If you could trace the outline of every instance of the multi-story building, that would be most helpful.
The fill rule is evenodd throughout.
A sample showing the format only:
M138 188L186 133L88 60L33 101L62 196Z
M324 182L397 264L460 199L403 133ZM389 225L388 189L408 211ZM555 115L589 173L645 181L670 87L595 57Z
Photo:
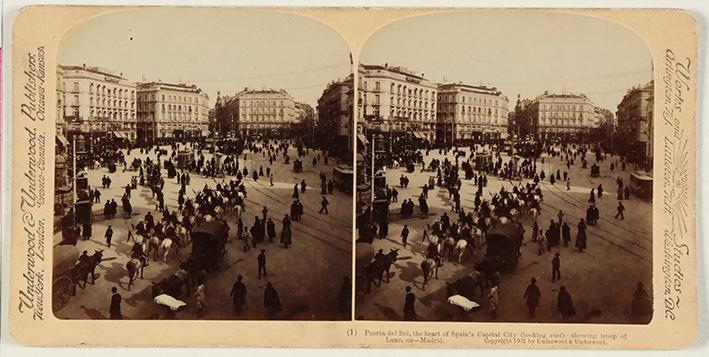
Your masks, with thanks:
M474 141L481 141L504 138L508 131L508 99L498 89L481 86L475 86L459 83L451 83L438 85L438 99L437 112L438 124L437 139L440 143L451 144Z
M229 111L236 121L236 129L242 136L257 135L255 134L270 136L282 136L288 133L297 122L295 103L293 99L285 90L271 89L262 89L258 90L245 88L241 92L237 93L234 97L227 101L227 105L230 109Z
M83 66L70 66L58 65L57 70L57 124L63 126L64 135L71 137L81 134L93 142L107 136L111 136L132 141L136 140L136 83L125 79L122 73L117 74L99 67ZM63 129L58 126L58 131Z
M516 120L529 123L531 130L535 138L542 140L550 139L581 140L587 136L598 124L594 105L585 94L555 94L546 92L527 103L522 103L518 97L517 107L521 108L521 113L515 113Z
M391 67L387 65L367 65L361 64L358 69L358 119L371 131L385 133L390 137L395 136L402 136L408 133L419 139L430 142L435 141L437 118L437 84L424 78L424 75L401 67Z
M652 128L652 108L654 85L654 81L650 82L642 86L635 87L629 90L618 105L616 116L617 114L618 126L616 136L617 147L620 153L625 154L628 160L645 165L651 159L652 155L651 147L653 138L651 134Z
M341 81L336 81L329 84L323 92L318 101L317 109L318 117L318 131L320 135L325 135L325 140L328 146L328 151L341 158L350 161L354 150L353 129L353 115L352 100L354 80L352 74L349 77Z
M158 82L151 82L139 83L137 87L138 97L138 141L149 143L166 139L177 139L203 137L208 134L209 116L208 95L195 85L165 83L158 80Z

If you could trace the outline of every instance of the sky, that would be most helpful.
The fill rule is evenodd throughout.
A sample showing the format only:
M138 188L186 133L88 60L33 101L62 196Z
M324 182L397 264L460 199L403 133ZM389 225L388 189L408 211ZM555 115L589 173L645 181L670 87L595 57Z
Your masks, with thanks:
M318 99L328 83L339 78L344 78L351 72L350 51L346 43L337 32L313 20L293 15L246 10L165 8L135 10L97 17L76 27L63 38L58 64L97 66L105 68L134 81L157 80L195 84L208 94L210 106L214 105L218 90L223 94L233 95L245 87L286 89L295 100L316 106Z
M360 62L367 64L386 64L405 67L423 74L428 80L495 86L509 98L509 109L513 110L518 95L531 99L547 91L558 93L585 93L596 106L614 111L628 88L649 82L652 75L652 65L649 51L641 39L628 29L603 20L573 15L552 14L488 13L439 14L415 17L395 22L381 29L368 40L361 52Z

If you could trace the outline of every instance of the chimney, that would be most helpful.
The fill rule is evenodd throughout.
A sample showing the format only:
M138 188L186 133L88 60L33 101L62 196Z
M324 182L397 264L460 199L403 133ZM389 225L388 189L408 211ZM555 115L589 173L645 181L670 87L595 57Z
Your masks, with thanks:
M84 62L82 66L84 68L86 68L86 64Z

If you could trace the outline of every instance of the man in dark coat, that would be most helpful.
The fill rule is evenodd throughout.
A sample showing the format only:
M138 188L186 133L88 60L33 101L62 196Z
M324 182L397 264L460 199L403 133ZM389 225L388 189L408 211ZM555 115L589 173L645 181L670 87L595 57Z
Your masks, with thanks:
M263 277L267 276L266 265L266 261L265 250L262 249L259 254L257 258L258 264L258 278L260 279L263 273Z
M109 248L111 247L111 243L113 232L111 225L109 225L106 231L105 235L106 243Z
M568 245L571 239L571 233L569 225L568 226L567 222L564 222L562 228L562 235L564 243L564 247L568 247Z
M275 289L269 281L264 291L264 307L266 308L267 312L268 319L273 319L276 313L282 310L282 308L279 297L278 293Z
M117 288L116 287L112 287L111 291L112 291L111 303L110 308L110 319L122 319L121 306L121 299L122 301L121 295L117 292Z
M246 300L247 290L243 282L242 283L243 278L242 275L238 275L237 280L234 284L229 296L232 296L233 302L235 309L235 314L240 315Z
M413 321L416 319L415 304L416 296L410 291L412 290L410 286L407 286L405 290L406 290L406 294L404 308L404 320L409 321Z
M571 296L568 292L565 286L561 286L558 294L557 305L557 309L560 314L563 318L575 315L575 309L573 305L573 301Z
M536 308L538 307L541 294L539 289L536 285L536 279L532 278L530 283L527 288L524 294L524 298L525 298L529 313L530 319L535 317Z
M556 279L561 279L560 274L560 253L555 253L555 255L551 262L552 264L552 282L556 282Z
M267 224L267 233L269 240L270 243L273 243L274 239L275 235L276 237L275 224L269 216Z

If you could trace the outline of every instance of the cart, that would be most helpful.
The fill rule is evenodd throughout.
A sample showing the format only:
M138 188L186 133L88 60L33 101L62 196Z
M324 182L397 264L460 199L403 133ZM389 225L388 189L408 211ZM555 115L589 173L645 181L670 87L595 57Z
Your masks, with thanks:
M73 245L60 245L54 249L53 279L52 288L52 303L53 311L58 311L62 309L76 292L75 281L72 276L72 271L77 262L80 255L79 250Z
M206 222L193 229L191 233L192 241L192 247L191 258L199 261L204 269L211 271L217 270L223 266L224 259L226 255L226 245L229 228L225 221L214 221L212 222Z
M520 229L518 225L514 223L499 224L487 232L487 251L484 259L493 265L496 265L500 270L509 271L513 271L517 266L521 256L520 249L523 237Z

